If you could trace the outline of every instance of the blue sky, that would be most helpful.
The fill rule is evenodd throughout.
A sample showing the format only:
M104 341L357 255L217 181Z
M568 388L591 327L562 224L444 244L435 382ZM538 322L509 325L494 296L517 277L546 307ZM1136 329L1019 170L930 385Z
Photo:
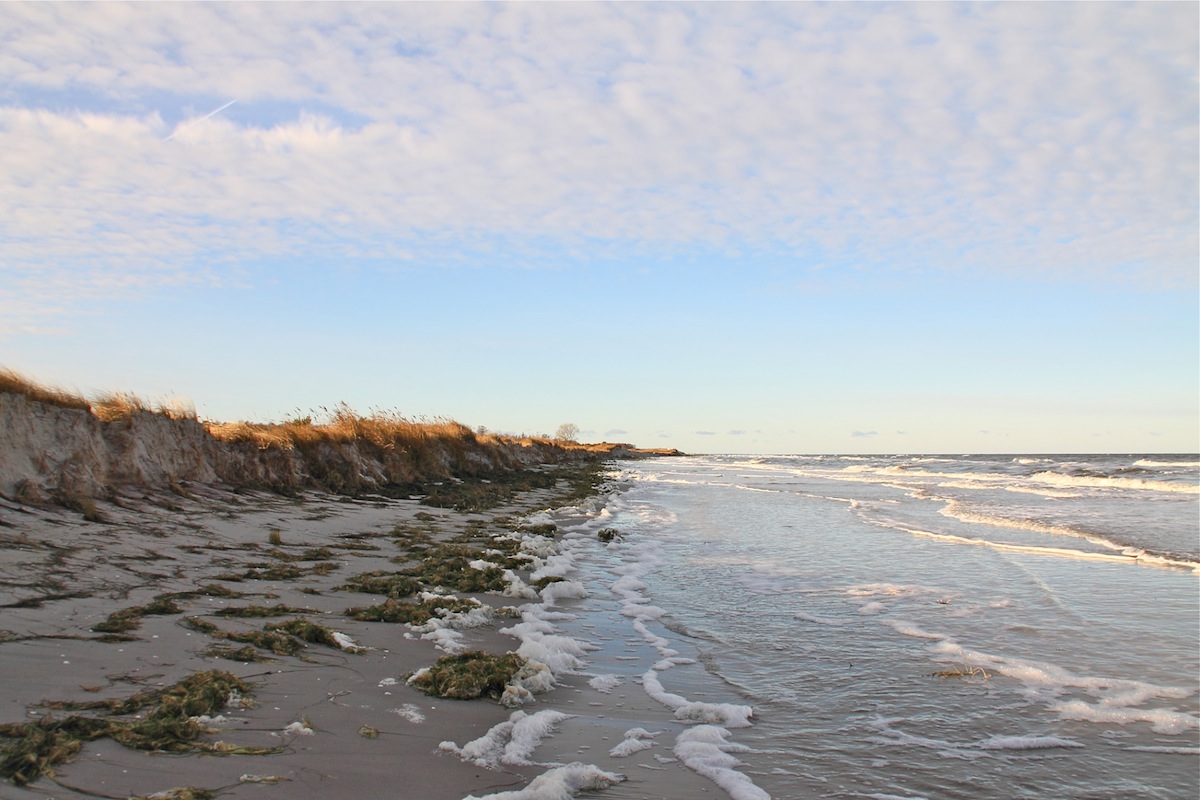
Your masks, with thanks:
M0 4L0 365L70 388L188 396L205 418L271 420L338 404L452 418L506 432L547 432L573 421L590 437L703 452L961 452L1196 451L1200 446L1198 7L1195 3L1077 4L101 4Z

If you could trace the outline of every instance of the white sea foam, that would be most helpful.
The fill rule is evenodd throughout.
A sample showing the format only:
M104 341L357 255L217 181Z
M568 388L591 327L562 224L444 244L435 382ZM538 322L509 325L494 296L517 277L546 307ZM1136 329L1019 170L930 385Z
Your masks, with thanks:
M540 596L545 606L554 606L559 600L568 599L581 599L589 596L586 588L581 582L574 580L565 580L549 584L541 590Z
M666 614L666 611L660 607L652 605L644 605L631 603L624 606L621 610L622 615L639 620L657 620Z
M587 765L576 762L570 764L553 768L537 777L526 788L479 796L469 795L463 800L569 800L581 791L603 789L625 780L622 775L605 771L594 765Z
M671 647L669 640L652 632L641 619L635 619L632 626L645 640L649 644L657 651L662 658L670 658L679 655L678 651Z
M1191 756L1200 755L1200 747L1181 747L1159 746L1131 746L1122 748L1122 749L1129 752L1141 752Z
M1148 723L1155 733L1176 735L1200 728L1200 718L1194 714L1163 707L1146 707L1150 702L1185 699L1193 693L1190 688L1161 686L1140 681L1080 675L1057 665L966 650L953 641L945 640L931 646L934 652L946 655L955 663L968 663L994 673L1002 674L1023 684L1031 697L1042 702L1064 719L1110 724ZM1080 699L1060 699L1071 690L1083 691L1097 700L1090 702Z
M1077 492L1067 491L1042 487L1010 486L1005 486L1005 491L1024 494L1030 494L1048 498L1067 499L1072 499L1084 496ZM945 486L951 488L948 484L939 484L940 487Z
M877 718L873 724L885 737L873 738L872 741L882 744L896 746L913 746L935 750L948 757L967 758L978 758L980 754L971 751L1034 750L1065 748L1081 748L1086 746L1074 740L1056 736L1016 735L997 735L975 742L954 742L908 733L892 727L893 723L905 721L901 719Z
M539 593L527 587L540 602L520 606L521 622L500 629L500 633L517 637L521 642L516 652L537 667L534 672L515 682L501 699L506 705L515 705L527 701L531 693L535 693L554 683L554 676L579 671L585 666L584 655L598 647L585 641L561 634L555 622L574 618L573 614L552 610L562 600L586 598L587 588L578 580L561 580L547 585ZM554 556L554 571L561 576L576 570L573 556L566 551Z
M418 707L412 704L404 704L401 707L389 710L393 713L414 724L419 724L425 722L425 716Z
M559 553L545 558L542 566L532 572L530 576L530 580L537 580L546 577L564 577L575 569L574 559L568 554Z
M1156 468L1193 468L1200 467L1200 461L1163 461L1147 459L1141 459L1134 462L1134 466Z
M743 763L731 754L747 752L750 748L728 741L729 732L723 728L712 725L700 725L680 733L676 740L674 751L677 757L689 768L712 781L729 794L732 800L770 800L770 795L758 786L746 775L735 769Z
M609 755L615 758L625 757L654 747L654 739L662 732L649 732L642 728L638 727L626 731L623 741L611 749Z
M642 678L642 685L648 696L673 711L682 707L688 703L687 699L683 696L667 692L662 685L658 678L658 672L651 670L645 673Z
M1191 714L1162 708L1154 708L1146 709L1107 705L1103 703L1089 703L1082 700L1074 700L1052 704L1050 708L1066 719L1108 724L1112 723L1123 725L1139 722L1149 723L1153 731L1161 734L1176 735L1200 728L1200 719Z
M730 727L750 727L754 709L746 705L722 703L690 702L683 696L666 691L659 680L656 670L650 670L643 675L642 682L647 695L673 711L676 718L683 721Z
M527 659L505 688L499 702L506 707L514 707L522 705L531 700L534 695L548 691L555 686L556 680L552 671L545 663L532 659Z
M545 737L549 735L558 724L573 716L553 710L543 710L531 715L525 715L515 721L510 740L505 747L501 762L505 764L518 765L535 763L530 760L533 752ZM515 712L514 716L523 713Z
M492 727L482 736L459 747L454 742L444 741L438 746L441 750L454 753L464 760L482 767L496 769L503 765L528 765L534 763L530 759L533 752L557 725L572 716L553 710L544 710L531 715L519 710L513 712L507 720Z
M1174 483L1158 480L1147 480L1135 478L1096 476L1084 476L1066 475L1055 472L1041 472L1031 476L1031 480L1035 480L1049 485L1109 489L1109 488L1176 493L1200 494L1200 486L1193 484Z
M555 674L574 673L584 668L583 657L589 649L596 649L595 645L589 645L571 637L559 635L548 635L540 633L530 633L522 637L522 642L516 652L524 658L536 660L547 665Z
M1066 738L1054 736L994 736L973 745L983 750L1026 750L1060 748L1083 748L1083 744Z
M965 509L959 501L947 500L947 504L939 513L945 516L965 522L1010 529L1024 530L1082 539L1109 549L1125 551L1125 547L1098 536L1063 525L1055 525L1028 519L1013 519L991 514L985 514Z
M611 674L604 674L591 678L588 683L593 688L602 693L609 694L615 688L623 683L624 679L619 676Z
M903 635L918 638L936 640L945 639L944 635L927 631L913 623L901 620L884 620L883 622L891 627L899 633Z
M465 611L456 612L445 609L438 609L439 616L430 618L427 622L421 625L409 625L410 630L421 635L422 639L434 642L435 647L451 654L456 654L465 650L464 637L460 631L483 626L490 623L494 615L491 608L474 600L476 606ZM426 600L447 597L423 592L422 599Z
M313 736L315 732L310 726L303 722L297 721L291 723L284 728L282 733L292 735Z
M949 543L990 548L1002 551L1087 560L1154 566L1183 567L1190 569L1200 569L1200 565L1189 562L1171 560L1147 555L1142 551L1123 547L1107 542L1099 541L1107 546L1122 550L1122 554L1094 552L1076 549L1003 543L980 538L970 538L949 534L917 529L890 522L869 520L870 524L874 524L917 536ZM1004 527L1028 527L1023 525Z
M796 612L793 616L797 619L821 625L835 627L840 627L848 624L848 622L839 620L832 619L825 617L821 617L804 612Z

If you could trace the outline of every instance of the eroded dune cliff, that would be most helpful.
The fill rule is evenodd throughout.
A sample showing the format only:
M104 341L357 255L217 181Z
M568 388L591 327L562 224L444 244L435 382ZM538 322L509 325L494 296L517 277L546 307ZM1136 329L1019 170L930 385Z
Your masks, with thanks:
M457 422L428 425L359 419L364 424L301 428L301 435L268 435L284 426L214 426L136 407L106 420L89 410L42 401L17 392L0 392L0 494L17 500L70 502L74 499L100 496L120 486L174 487L189 482L292 492L310 488L349 494L372 493L403 494L440 480L482 478L534 465L584 459L626 457L640 452L627 445L584 445L547 439L478 435Z

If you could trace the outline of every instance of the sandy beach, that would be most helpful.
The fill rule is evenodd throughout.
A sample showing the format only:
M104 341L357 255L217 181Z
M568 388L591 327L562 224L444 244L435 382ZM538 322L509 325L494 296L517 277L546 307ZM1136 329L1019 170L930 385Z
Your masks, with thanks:
M146 796L183 787L198 787L233 797L456 798L522 786L544 769L532 767L479 768L438 749L441 741L465 742L507 718L512 711L485 697L474 701L435 699L405 684L406 676L447 654L405 625L348 618L346 609L382 602L382 597L338 589L355 574L397 570L398 546L421 534L446 542L472 529L506 533L520 514L546 506L552 491L527 492L518 504L475 515L428 508L413 500L355 499L319 494L286 497L191 486L186 495L132 491L96 505L100 521L87 521L74 511L1 502L0 662L3 666L0 723L25 723L47 716L96 715L95 711L64 711L62 704L118 699L173 684L195 673L219 669L246 680L251 696L210 715L203 741L279 750L271 755L214 757L204 751L183 756L130 749L106 738L85 743L79 753L28 785L0 784L1 797ZM215 655L222 641L187 624L195 618L229 631L262 630L264 624L303 617L350 638L344 649L310 642L290 657L257 647L233 657ZM97 631L114 612L145 606L163 595L177 595L178 613L145 614L131 630L116 634ZM496 630L514 619L496 617L484 625L462 631L462 648L504 653L520 643ZM290 608L274 619L221 616L249 606ZM513 607L514 597L468 593L490 608Z

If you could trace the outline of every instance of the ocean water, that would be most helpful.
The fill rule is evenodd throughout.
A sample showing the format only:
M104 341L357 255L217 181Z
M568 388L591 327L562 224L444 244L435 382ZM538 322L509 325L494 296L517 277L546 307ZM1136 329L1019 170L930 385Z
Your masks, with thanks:
M597 687L641 693L677 716L682 725L653 741L631 733L625 748L694 771L717 798L1189 798L1200 796L1200 460L1190 456L882 456L708 456L618 462L612 492L590 507L550 513L567 531L559 567L577 586L568 613L547 614L557 641L579 643L573 667ZM595 535L606 527L618 533L608 544ZM603 796L639 796L615 786Z

